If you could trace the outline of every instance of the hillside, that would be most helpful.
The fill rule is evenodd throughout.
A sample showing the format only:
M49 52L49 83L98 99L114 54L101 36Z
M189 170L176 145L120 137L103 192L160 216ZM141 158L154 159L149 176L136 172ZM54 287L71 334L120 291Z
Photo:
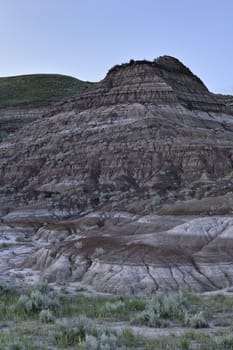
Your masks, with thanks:
M149 294L162 291L187 289L200 292L220 289L233 284L233 229L232 211L233 201L233 117L227 106L212 94L201 80L176 58L164 56L152 61L134 61L112 68L103 80L81 94L57 104L44 114L4 139L0 146L0 233L15 242L23 237L34 244L24 254L18 253L16 263L21 269L29 269L35 278L54 283L78 281L101 292L120 294ZM10 252L8 248L0 275L4 279L7 275L12 283L20 283L20 278L7 263Z
M82 81L72 77L58 74L34 74L32 75L25 75L0 78L0 108L22 106L28 105L36 107L47 106L48 104L72 97L86 90L92 83Z

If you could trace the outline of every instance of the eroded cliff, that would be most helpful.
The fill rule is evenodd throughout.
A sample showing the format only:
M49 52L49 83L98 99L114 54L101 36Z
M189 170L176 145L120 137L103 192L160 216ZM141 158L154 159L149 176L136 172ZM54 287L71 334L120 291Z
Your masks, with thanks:
M121 293L147 293L158 290L176 289L211 290L230 283L233 277L233 260L224 248L231 243L232 219L219 217L232 214L233 117L226 105L209 92L201 80L175 58L165 56L152 61L134 61L112 68L104 79L86 92L58 105L41 119L27 125L0 144L0 199L3 224L22 232L26 227L38 242L48 242L23 261L20 266L39 269L43 279L54 280L76 279L95 286L99 290ZM211 218L195 219L198 215L212 216Z

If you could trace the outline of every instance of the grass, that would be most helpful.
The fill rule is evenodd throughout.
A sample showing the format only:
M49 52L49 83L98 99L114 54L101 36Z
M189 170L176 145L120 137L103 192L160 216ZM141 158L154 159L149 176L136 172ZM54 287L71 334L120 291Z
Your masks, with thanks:
M25 338L20 336L16 336L13 334L0 334L0 349L9 350L37 350L38 348L36 345L31 344L31 341ZM41 347L40 348L41 350L45 350L45 348Z
M45 106L52 103L75 96L89 88L91 83L82 81L69 76L54 74L34 74L32 75L26 75L2 78L0 78L0 108L7 107L23 106L28 105L35 107Z
M233 101L233 95L221 94L214 94L215 97L221 102L228 104L228 103L232 103Z
M120 297L88 297L80 295L81 296L70 297L68 298L64 296L60 297L60 301L59 316L72 317L79 314L84 314L90 318L94 318L99 320L118 321L129 321L134 314L144 309L146 304L144 300L140 298ZM124 304L124 307L119 307L119 303L120 305Z
M100 350L104 349L115 350L134 350L141 349L150 350L154 349L187 350L195 349L208 350L222 350L233 349L232 323L233 307L233 296L216 295L205 297L187 293L155 295L151 298L140 297L125 297L121 296L111 297L89 297L82 295L71 296L67 295L57 295L45 284L40 284L33 287L27 287L23 290L8 288L0 285L0 349L36 350L43 350L50 347L58 349ZM161 327L161 322L169 322L169 331L168 335L147 336L144 329L139 333L133 331L132 320L138 319L136 323L139 328L143 326ZM155 324L148 324L148 320L141 317L142 313L153 314L156 320ZM212 328L206 329L198 329L203 319L204 314ZM123 321L124 325L121 332L114 330L111 325ZM215 326L223 317L230 322L225 326L220 328ZM173 333L177 326L183 327L182 333ZM188 315L189 319L186 325L184 319Z

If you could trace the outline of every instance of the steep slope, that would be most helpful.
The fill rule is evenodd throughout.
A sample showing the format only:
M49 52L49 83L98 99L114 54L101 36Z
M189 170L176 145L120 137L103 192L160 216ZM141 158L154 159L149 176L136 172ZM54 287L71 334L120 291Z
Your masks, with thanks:
M174 189L204 176L213 180L232 171L232 116L223 113L225 106L214 99L202 82L177 60L165 57L151 62L140 61L113 68L107 75L105 79L88 92L55 108L44 120L31 124L18 133L5 144L1 145L1 163L0 180L3 186L12 186L19 192L29 193L32 200L45 192L57 202L57 196L71 188L86 194L86 206L91 198L97 204L101 201L100 193L130 190L142 193L159 190ZM167 64L164 69L164 59Z
M210 93L203 83L186 67L178 60L169 56L162 56L152 62L148 61L136 61L132 60L127 64L118 65L110 69L106 77L89 92L83 94L78 98L69 103L64 106L65 110L76 108L80 110L84 110L90 108L96 108L102 106L107 106L125 103L145 103L174 105L179 103L191 110L197 110L219 112L224 112L226 108L225 104L217 99L214 95Z
M200 80L191 71L175 58L165 56L152 61L134 61L111 69L105 78L91 89L58 105L43 118L28 125L0 144L0 197L2 220L8 231L15 229L21 232L25 229L35 234L34 239L48 242L22 263L22 267L33 267L41 270L41 277L48 280L81 279L101 290L112 292L150 293L150 291L187 288L201 291L214 289L233 280L233 263L231 255L225 254L224 250L233 232L231 218L222 219L219 215L232 213L233 191L232 171L233 163L233 117L226 105L214 97ZM202 219L195 221L195 215L218 215L218 217Z

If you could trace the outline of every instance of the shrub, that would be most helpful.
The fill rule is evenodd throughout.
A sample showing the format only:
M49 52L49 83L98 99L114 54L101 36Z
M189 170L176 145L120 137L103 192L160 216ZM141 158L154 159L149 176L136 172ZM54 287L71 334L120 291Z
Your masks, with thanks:
M170 326L170 325L169 321L161 319L159 314L158 314L153 310L151 310L147 309L138 314L133 318L132 323L138 325L144 325L149 327L153 327L157 328L166 327Z
M82 279L82 278L85 273L87 269L85 264L81 265L81 264L75 268L72 273L73 280L77 281L78 280Z
M153 209L157 208L161 203L161 198L159 194L155 193L152 198L151 204L152 204Z
M44 294L49 294L51 291L50 287L47 283L41 282L37 283L33 286L33 291L38 291Z
M223 350L228 350L229 348L229 350L233 349L233 336L231 335L225 335L221 340L219 344L220 348L225 349Z
M1 130L0 133L0 142L2 142L8 135L8 134L5 130Z
M109 192L100 192L99 201L100 204L104 204L105 202L109 200L110 196Z
M17 309L22 309L24 312L29 313L34 312L38 312L44 309L54 309L58 307L59 306L59 302L58 300L53 293L51 293L49 288L48 285L44 284L37 284L32 290L29 295L25 294L21 295L18 300L16 306Z
M7 345L8 346L4 349L9 350L25 350L29 349L21 342L19 341L15 341Z
M99 198L99 202L101 205L108 201L119 201L121 199L122 193L121 191L114 191L110 192L100 192Z
M100 333L96 336L87 335L85 342L83 343L84 347L85 350L126 350L125 346L119 347L118 348L117 341L117 337L113 332L105 331L101 333Z
M162 170L160 170L159 173L160 176L166 176L166 171Z
M191 342L190 340L185 337L182 337L180 340L180 346L182 350L188 350L190 346Z
M83 345L85 345L83 346L90 350L98 350L99 346L99 344L98 340L95 336L89 335L88 336L87 334L86 339Z
M85 316L79 316L79 317L72 321L65 319L58 320L56 323L58 327L58 331L55 337L57 344L68 345L75 345L80 344L86 340L86 336L89 335L96 335L97 333L96 327L94 321L93 321Z
M90 319L85 316L81 316L72 320L62 319L57 321L56 324L58 327L58 331L55 336L55 339L58 345L67 346L78 346L79 349L86 350L126 350L125 346L121 347L118 347L118 340L117 336L113 331L105 330L97 330L96 326L93 320Z
M162 317L167 318L173 319L177 319L181 320L183 317L185 313L186 309L186 299L182 293L177 293L179 294L172 294L165 296L160 299L160 312Z
M104 254L105 250L101 247L97 247L93 253L92 256L92 258L97 258Z
M75 248L78 249L82 249L83 245L82 241L76 241L75 244Z
M28 296L24 294L20 296L18 300L17 305L18 308L22 308L26 313L30 313L33 309L32 301L29 296Z
M105 311L108 312L114 312L119 310L123 310L121 309L125 308L125 303L122 301L120 300L114 303L108 302L104 305L102 309L104 313Z
M177 320L182 321L187 310L186 303L186 299L182 293L176 293L168 295L160 295L154 296L151 300L147 302L145 310L140 313L138 313L132 321L132 323L143 324L152 327L167 327L169 324L168 320Z
M41 322L46 323L52 322L54 320L53 313L48 309L43 310L45 309L41 310L40 315L39 313L39 318Z
M199 311L201 312L195 313L197 314L192 314L186 313L184 319L184 324L193 328L207 328L208 326L208 324L203 314L203 312Z

